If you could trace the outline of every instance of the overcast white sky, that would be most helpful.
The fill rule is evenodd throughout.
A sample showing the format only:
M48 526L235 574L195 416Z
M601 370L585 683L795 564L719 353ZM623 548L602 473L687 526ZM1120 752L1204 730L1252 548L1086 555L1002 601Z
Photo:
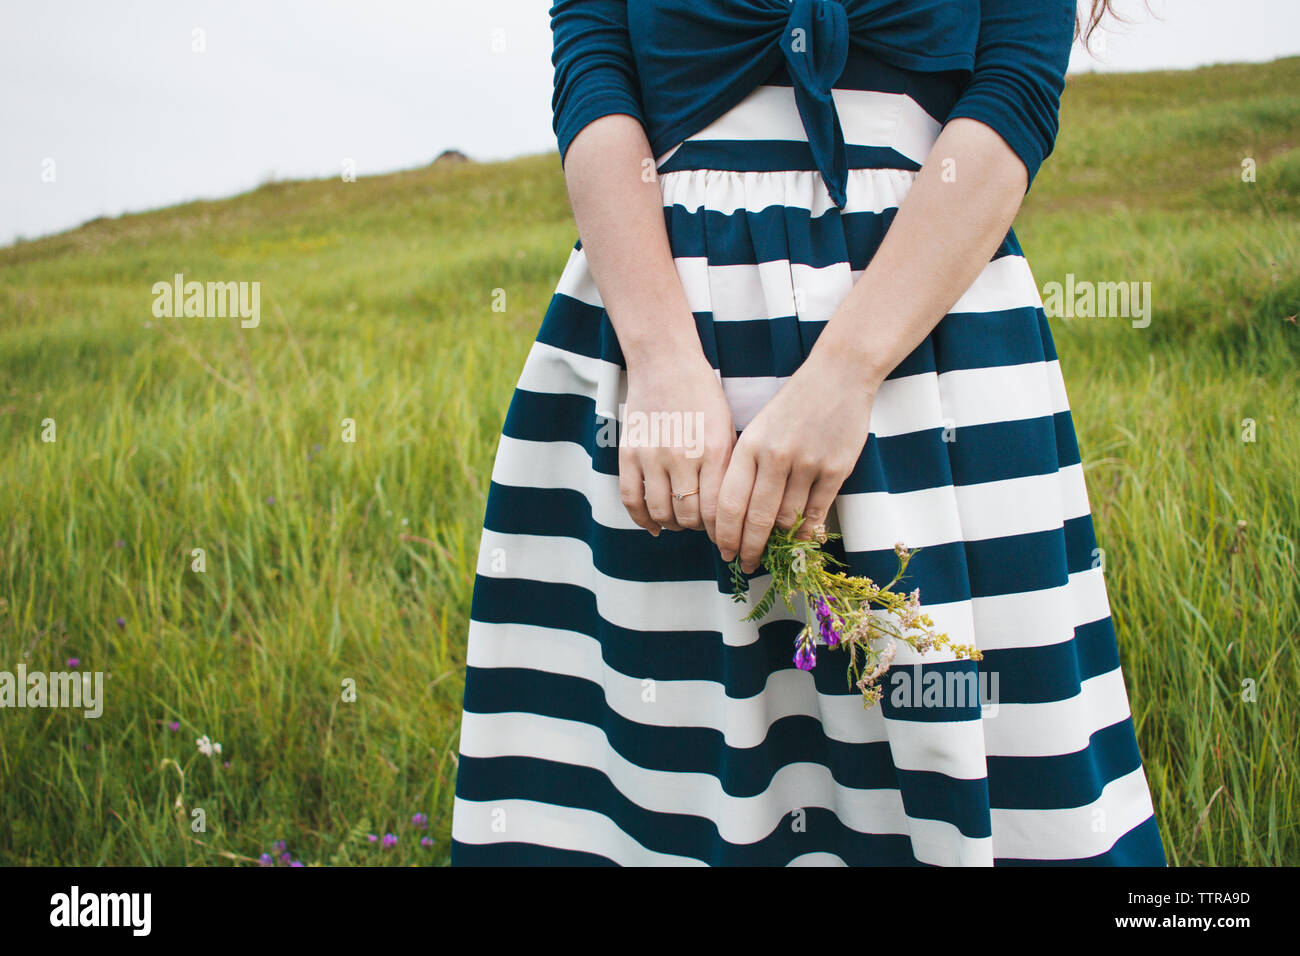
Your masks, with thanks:
M552 150L549 0L114 0L0 0L0 244L60 231L97 216L156 208L192 199L235 195L269 178L335 177L349 158L361 176L426 164L443 149L456 148L482 161ZM1137 0L1121 0L1120 9L1139 22L1108 29L1101 63L1076 50L1072 69L1135 70L1186 68L1216 62L1259 61L1300 53L1300 1L1288 0L1151 0L1152 17ZM195 30L201 30L207 50L195 52Z

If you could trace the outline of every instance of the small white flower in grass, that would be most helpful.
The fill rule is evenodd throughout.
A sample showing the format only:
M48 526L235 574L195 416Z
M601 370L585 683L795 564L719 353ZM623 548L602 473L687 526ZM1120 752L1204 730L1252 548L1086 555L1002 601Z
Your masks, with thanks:
M212 742L208 736L204 735L196 740L196 744L201 754L208 757L212 757L221 754L222 750L221 744Z

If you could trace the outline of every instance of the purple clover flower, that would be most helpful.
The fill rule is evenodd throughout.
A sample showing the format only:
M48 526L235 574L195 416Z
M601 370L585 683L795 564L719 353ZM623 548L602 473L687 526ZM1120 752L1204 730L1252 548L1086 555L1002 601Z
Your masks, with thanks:
M390 848L396 845L398 841L397 836L390 832L385 834L382 841L382 845L386 848Z

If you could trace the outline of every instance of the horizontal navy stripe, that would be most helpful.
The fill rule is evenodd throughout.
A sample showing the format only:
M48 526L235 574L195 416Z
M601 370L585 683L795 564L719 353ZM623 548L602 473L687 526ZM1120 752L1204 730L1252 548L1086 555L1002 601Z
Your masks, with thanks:
M516 624L569 631L599 640L602 660L617 672L638 678L659 681L707 680L720 684L727 696L737 699L752 698L764 690L770 673L792 666L793 641L802 625L793 621L771 621L760 625L758 640L741 646L726 646L717 630L665 631L625 628L610 622L599 615L593 592L575 585L531 581L526 579L499 579L478 575L475 581L472 620L485 623ZM848 687L841 667L813 671L818 690L827 694L857 693Z
M988 796L988 781L983 779L955 779L939 773L899 769L897 773L905 811L913 819L938 820L952 823L965 837L978 839L991 837L992 833Z
M591 547L595 569L610 577L633 582L714 581L722 592L730 592L729 572L705 532L698 530L666 531L655 537L637 528L611 528L594 521L586 496L572 489L547 489L491 484L483 526L498 533L563 537L584 541ZM930 605L1064 586L1070 574L1090 568L1091 552L1070 553L1070 538L1061 527L1056 529L968 542L959 541L926 546L912 559L902 586L921 589L922 599ZM898 561L892 549L845 552L842 540L828 543L826 550L846 562L851 573L887 581L893 576ZM1086 515L1070 521L1091 521Z
M760 625L758 641L738 646L726 645L717 630L670 632L620 627L600 615L592 592L576 585L479 576L475 580L473 620L485 623L518 624L569 631L598 640L602 660L613 670L637 679L664 681L702 680L718 683L729 698L748 699L763 693L771 672L792 668L793 643L802 625L792 620L771 620ZM1075 626L1073 639L1048 645L987 651L978 669L987 675L997 674L997 685L987 685L1004 704L1035 704L1072 699L1080 692L1082 682L1115 670L1115 651L1104 646L1113 633L1109 617ZM818 692L828 695L856 694L847 681L845 653L822 648L818 655L821 665L813 671ZM919 706L897 705L892 694L882 701L883 713L893 719L932 720L972 719L975 715L974 702L968 708ZM922 674L964 672L977 668L971 661L922 664ZM1049 677L1041 669L1054 664L1068 669L1065 674ZM881 686L888 692L898 686L890 681ZM913 677L915 667L897 668Z
M470 844L453 839L451 843L451 866L551 866L574 867L613 866L618 864L608 858L597 854L518 842L505 842L482 844Z
M475 714L529 714L599 727L611 750L631 765L662 773L701 774L718 778L724 793L741 799L767 792L776 773L789 764L808 763L825 767L840 786L863 790L898 789L911 816L948 821L970 837L988 836L987 809L1036 809L1083 806L1098 800L1105 786L1140 766L1129 719L1094 731L1087 746L1077 752L1055 756L987 757L988 778L962 779L931 771L901 771L894 767L889 742L850 743L829 739L816 716L788 715L772 722L762 743L746 748L729 747L722 732L708 727L663 726L637 723L608 708L601 684L570 676L513 668L469 668L474 687L467 689L464 711Z
M805 809L805 832L794 831L792 814L782 817L768 836L751 844L734 844L724 841L713 822L695 815L658 813L645 809L620 793L604 774L592 769L524 757L505 757L486 760L462 755L457 781L457 796L472 801L523 799L593 811L608 817L633 839L657 852L693 858L714 865L770 866L773 859L788 860L803 854L821 852L834 853L851 866L917 866L907 835L864 834L846 827L831 810L814 807ZM474 844L462 848L470 852Z
M1030 704L1066 700L1078 694L1083 682L1113 671L1120 667L1111 617L1075 626L1073 640L1039 646L985 651L978 668L983 674L997 674L998 700L1003 703Z
M1068 411L1055 416L967 426L955 430L955 441L945 442L942 427L883 438L873 434L841 489L842 493L890 492L898 493L1051 474L1079 462ZM593 470L611 476L618 475L618 447L606 438L608 420L596 416L594 399L568 394L542 393L516 389L502 430L509 438L538 442L571 442L584 448L591 457ZM1058 446L1058 438L1071 441L1068 447Z
M749 265L783 261L820 268L848 262L852 272L866 269L898 211L896 207L848 212L835 210L815 216L805 207L775 203L762 208L739 209L729 212L700 207L689 210L679 202L664 207L665 225L675 259L706 258L710 266ZM1021 254L1010 232L989 259L995 261L1006 256Z
M660 174L697 169L748 171L818 170L810 145L804 141L754 139L728 140L690 139L683 142L671 156L656 168ZM917 171L922 165L891 147L848 144L846 148L848 169L894 169Z
M1141 763L1131 719L1125 719L1092 734L1088 747L1076 753L1039 757L986 756L991 806L1006 807L1013 801L1016 807L1024 809L1051 809L1083 806L1098 800L1105 783L1122 777L1139 768ZM1090 795L1080 787L1080 781L1088 781L1096 788Z
M665 226L671 239L674 257L678 259L703 258L713 267L788 261L795 264L821 268L847 262L853 271L864 270L898 212L894 206L879 213L866 211L842 214L836 220L824 216L812 217L807 209L772 204L761 210L739 210L729 213L703 208L689 211L679 204L664 207Z
M453 840L451 847L453 865L516 865L531 866L612 865L613 861L601 856L549 847L518 843L468 844ZM1154 815L1126 833L1106 852L1089 858L1057 860L1038 860L995 858L994 865L1008 867L1048 867L1103 866L1138 867L1149 866L1164 859L1162 843ZM856 861L849 865L904 865L878 855L867 861ZM881 840L901 840L905 837L877 837ZM771 865L767 861L758 865Z
M918 374L1001 367L1056 360L1047 321L1041 309L1029 306L993 312L950 313L888 376L890 380ZM697 329L712 366L730 376L739 377L790 374L797 365L790 357L774 355L772 319L714 322L710 312L695 313ZM560 293L554 298L539 331L537 341L562 351L626 367L614 330L605 311ZM813 346L827 322L800 320L798 337L805 344L804 355Z

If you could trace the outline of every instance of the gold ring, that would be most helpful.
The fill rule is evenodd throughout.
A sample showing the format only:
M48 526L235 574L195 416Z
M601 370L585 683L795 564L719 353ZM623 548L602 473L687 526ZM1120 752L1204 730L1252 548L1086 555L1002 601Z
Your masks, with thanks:
M679 493L673 492L674 499L679 501L687 497L698 493L699 489L694 490L683 493Z

